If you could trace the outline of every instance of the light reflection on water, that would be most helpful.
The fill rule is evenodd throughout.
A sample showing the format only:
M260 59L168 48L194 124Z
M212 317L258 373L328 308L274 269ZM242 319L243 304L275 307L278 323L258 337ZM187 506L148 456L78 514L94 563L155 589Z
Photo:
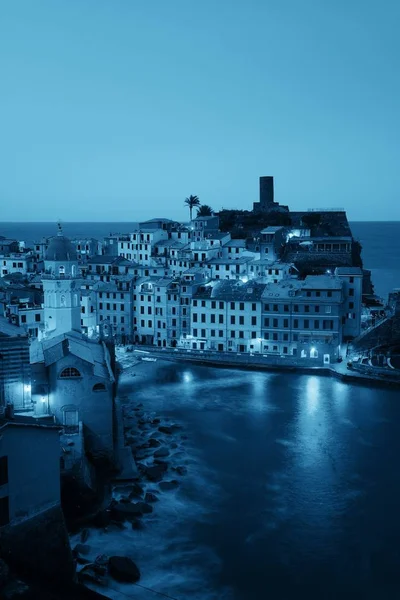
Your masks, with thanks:
M211 579L204 573L208 589L231 591L235 600L255 600L265 596L266 584L285 587L288 599L302 586L315 585L307 592L309 598L325 597L316 593L316 587L329 585L338 598L342 588L357 588L356 597L369 598L370 591L382 597L383 576L381 554L391 552L386 536L400 535L400 523L391 496L397 497L400 490L400 477L391 459L400 452L400 441L394 423L400 424L398 394L391 390L350 386L329 378L225 370L159 362L149 373L149 378L141 377L135 381L135 398L153 410L168 414L184 423L191 437L192 478L190 494L198 499L210 522L197 528L195 514L186 515L182 503L177 518L177 529L188 528L189 541L209 550L220 560L219 574L213 574ZM208 480L213 493L203 496Z

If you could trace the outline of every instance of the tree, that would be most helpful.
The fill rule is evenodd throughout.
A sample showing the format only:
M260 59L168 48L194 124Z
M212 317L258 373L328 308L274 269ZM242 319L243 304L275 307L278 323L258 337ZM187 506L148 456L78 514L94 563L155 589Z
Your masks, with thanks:
M189 197L185 199L184 203L189 207L190 213L190 220L192 220L192 214L193 208L200 206L200 201L197 195L190 195Z
M213 209L210 206L206 205L201 205L197 212L197 216L199 217L212 216L214 213Z

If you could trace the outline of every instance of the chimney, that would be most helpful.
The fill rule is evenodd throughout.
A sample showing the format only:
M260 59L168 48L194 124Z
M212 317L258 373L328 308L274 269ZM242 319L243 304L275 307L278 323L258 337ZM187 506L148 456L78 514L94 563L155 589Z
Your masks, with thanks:
M267 207L272 207L274 202L274 189L273 176L264 176L260 178L260 203L262 208Z

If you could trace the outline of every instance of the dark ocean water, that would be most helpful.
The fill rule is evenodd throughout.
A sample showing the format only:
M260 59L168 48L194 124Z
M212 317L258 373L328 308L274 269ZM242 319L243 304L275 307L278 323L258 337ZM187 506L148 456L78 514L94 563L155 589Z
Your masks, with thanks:
M351 226L354 237L360 241L363 247L362 254L365 268L372 270L373 278L377 294L385 298L394 287L400 287L400 222L352 222ZM34 241L44 236L56 235L56 225L52 223L15 223L5 222L0 224L0 235L25 241L27 245L32 245ZM89 236L99 239L111 233L120 232L126 233L132 230L137 223L132 222L126 223L68 223L62 223L65 234L70 237Z
M159 362L155 365L147 362L136 368L136 377L123 375L119 388L135 402L142 402L146 409L183 424L190 440L179 443L168 459L171 465L184 464L189 468L178 491L164 493L143 531L91 538L97 549L107 553L114 551L118 544L140 564L143 574L143 584L179 600L293 600L334 600L338 599L393 600L400 598L400 471L397 463L400 450L400 395L398 391L349 385L324 377L237 371ZM150 600L153 596L134 591L138 600ZM125 586L118 588L128 595L132 592ZM111 597L120 600L124 597L116 593Z

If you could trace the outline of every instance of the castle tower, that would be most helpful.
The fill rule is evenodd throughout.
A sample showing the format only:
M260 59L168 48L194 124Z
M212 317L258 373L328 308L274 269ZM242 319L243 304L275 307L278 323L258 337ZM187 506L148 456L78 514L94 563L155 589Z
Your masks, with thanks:
M47 339L71 331L81 331L80 298L80 288L78 274L78 262L76 252L69 239L63 235L61 225L59 223L57 236L52 238L46 252L44 261L45 269L42 277L44 296L44 329L40 337Z

